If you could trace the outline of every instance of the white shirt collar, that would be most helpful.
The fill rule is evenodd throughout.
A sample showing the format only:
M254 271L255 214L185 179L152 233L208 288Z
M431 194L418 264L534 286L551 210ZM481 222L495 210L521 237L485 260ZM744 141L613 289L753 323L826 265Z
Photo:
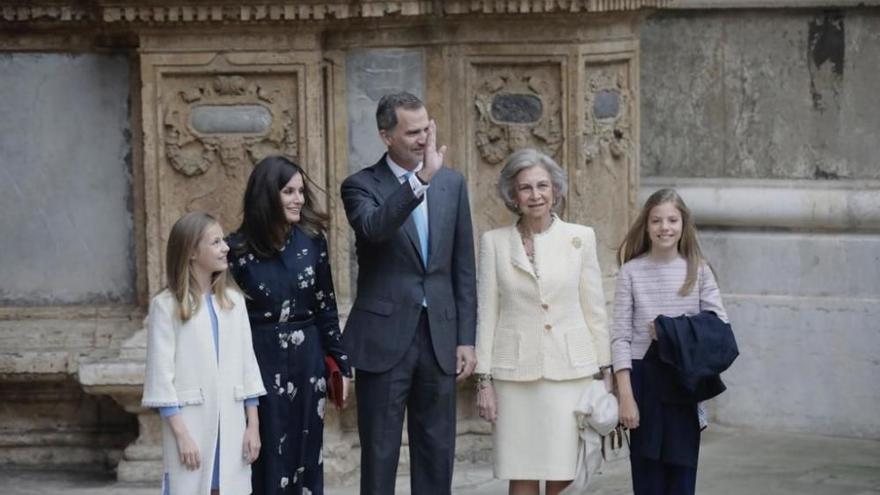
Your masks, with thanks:
M390 155L386 155L386 161L395 177L401 180L405 178L405 175L409 173L410 171L402 167L393 161ZM423 162L420 162L417 166L413 171L414 173L419 171L423 166Z

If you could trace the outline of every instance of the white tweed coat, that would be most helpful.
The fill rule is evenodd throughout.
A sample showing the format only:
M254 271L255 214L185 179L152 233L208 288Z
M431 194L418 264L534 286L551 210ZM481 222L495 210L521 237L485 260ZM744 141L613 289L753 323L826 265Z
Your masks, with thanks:
M597 258L595 233L592 228L564 222L557 217L547 231L533 236L536 271L527 257L520 235L514 225L485 232L481 237L478 276L477 373L491 373L495 379L516 381L551 380L566 380L590 376L611 363L610 346L601 273Z
M151 408L180 405L182 418L199 449L201 468L190 472L180 462L175 438L166 420L162 421L163 448L166 491L171 495L209 495L218 433L221 439L219 480L221 492L227 495L245 495L251 493L251 469L241 456L246 421L244 399L266 395L253 349L251 331L244 298L238 291L230 289L227 293L235 307L226 310L214 303L218 320L219 364L215 353L209 309L203 301L198 310L185 324L177 318L174 296L166 289L152 299L148 315L147 358L142 406Z

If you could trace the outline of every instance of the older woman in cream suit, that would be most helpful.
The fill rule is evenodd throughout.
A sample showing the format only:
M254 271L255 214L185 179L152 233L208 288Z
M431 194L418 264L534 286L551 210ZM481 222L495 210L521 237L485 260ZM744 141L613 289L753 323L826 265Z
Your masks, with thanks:
M554 212L563 200L567 189L565 173L550 157L530 148L513 153L501 172L498 191L508 208L520 215L516 224L487 232L481 237L479 265L477 343L478 404L480 416L493 423L494 469L497 478L510 480L509 494L539 494L541 479L546 481L546 494L555 495L565 488L575 476L578 444L578 434L573 411L581 394L595 375L610 365L610 347L600 269L598 264L594 231L589 227L564 222Z

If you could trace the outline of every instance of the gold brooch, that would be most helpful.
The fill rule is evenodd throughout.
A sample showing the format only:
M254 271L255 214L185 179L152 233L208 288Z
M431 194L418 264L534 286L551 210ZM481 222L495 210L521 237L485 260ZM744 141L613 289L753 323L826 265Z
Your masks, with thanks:
M581 238L577 237L576 237L572 239L572 244L576 249L580 249L582 246L582 242Z

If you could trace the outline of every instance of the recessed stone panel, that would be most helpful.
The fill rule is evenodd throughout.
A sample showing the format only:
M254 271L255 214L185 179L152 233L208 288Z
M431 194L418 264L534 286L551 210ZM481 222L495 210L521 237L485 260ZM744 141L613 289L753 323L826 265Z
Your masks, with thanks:
M0 53L0 234L4 242L0 254L0 305L37 305L127 303L135 300L135 269L133 239L131 136L129 120L129 64L124 56L91 54L81 55L30 53Z
M421 98L424 93L425 82L424 78L425 64L422 49L378 49L353 50L346 55L346 101L349 141L348 145L349 161L349 171L353 172L376 162L386 150L379 136L375 116L378 102L385 94L407 91Z
M160 99L155 107L163 126L158 140L163 153L157 168L158 174L159 222L157 247L162 250L173 223L187 211L206 211L216 216L227 232L241 223L241 202L246 184L254 164L268 155L282 155L299 162L311 173L308 162L301 160L301 128L299 100L301 88L301 67L294 65L277 65L272 72L250 67L233 75L202 65L198 73L165 71L158 80ZM263 127L264 132L250 132Z
M612 90L604 90L596 92L593 104L593 114L598 119L610 119L618 116L620 109L620 95L618 91Z
M534 123L541 119L543 112L543 105L540 99L534 95L526 94L501 94L495 96L492 101L491 108L491 114L493 119L498 122L503 123L523 124Z
M272 115L265 107L257 105L204 105L193 108L190 117L192 127L198 132L204 134L224 134L228 133L249 134L260 134L268 131L272 122Z

